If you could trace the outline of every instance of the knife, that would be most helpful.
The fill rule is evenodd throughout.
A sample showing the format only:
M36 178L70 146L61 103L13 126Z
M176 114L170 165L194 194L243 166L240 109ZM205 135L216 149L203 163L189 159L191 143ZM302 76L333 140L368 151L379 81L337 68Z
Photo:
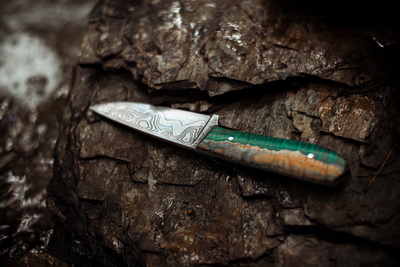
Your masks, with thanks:
M244 165L280 174L315 183L333 186L343 180L348 169L343 158L334 152L324 147L308 143L241 132L218 126L218 115L211 116L182 110L150 105L142 103L128 102L111 102L91 106L89 109L100 115L141 132L191 150Z

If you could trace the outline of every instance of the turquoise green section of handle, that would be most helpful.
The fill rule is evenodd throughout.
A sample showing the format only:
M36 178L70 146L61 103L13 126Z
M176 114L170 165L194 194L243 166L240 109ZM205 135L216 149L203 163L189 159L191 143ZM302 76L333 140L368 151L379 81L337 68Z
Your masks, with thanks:
M220 127L214 127L206 137L202 141L197 148L214 155L220 157L242 164L282 174L317 183L328 184L335 184L343 175L346 171L346 164L343 158L334 152L326 148L317 145L295 141L246 133L236 131Z

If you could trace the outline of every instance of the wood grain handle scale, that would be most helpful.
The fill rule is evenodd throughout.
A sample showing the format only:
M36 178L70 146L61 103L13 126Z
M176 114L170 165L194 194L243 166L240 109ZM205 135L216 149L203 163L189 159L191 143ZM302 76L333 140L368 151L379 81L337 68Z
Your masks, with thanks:
M197 147L198 148L209 154L242 164L304 180L327 185L334 185L342 178L347 171L346 163L343 158L334 152L326 148L317 145L295 141L240 132L220 127L214 127L210 132Z

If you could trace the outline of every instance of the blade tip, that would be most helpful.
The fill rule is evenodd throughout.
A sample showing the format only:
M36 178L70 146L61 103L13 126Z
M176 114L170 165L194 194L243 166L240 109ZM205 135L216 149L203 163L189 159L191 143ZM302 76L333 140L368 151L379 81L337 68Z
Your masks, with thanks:
M90 107L90 109L97 108L103 104L92 104Z
M97 105L93 105L89 107L89 110L94 112L99 113L99 110L101 105L99 104L95 104Z

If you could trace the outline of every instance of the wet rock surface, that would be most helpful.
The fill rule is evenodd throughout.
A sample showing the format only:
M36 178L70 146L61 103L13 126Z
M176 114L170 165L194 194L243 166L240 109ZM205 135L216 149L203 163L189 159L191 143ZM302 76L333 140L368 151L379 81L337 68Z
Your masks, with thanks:
M100 1L92 13L82 53L81 64L77 66L55 153L55 176L49 189L48 208L58 220L47 251L70 264L94 264L126 266L177 266L210 265L250 266L327 265L353 266L368 265L392 266L399 263L400 236L398 231L400 194L400 161L398 154L399 119L396 59L398 46L382 46L364 31L332 26L320 20L310 19L299 11L293 19L288 19L278 1L122 1ZM349 179L338 187L328 188L236 165L182 149L141 134L96 115L88 110L89 106L107 101L135 101L186 109L207 114L219 114L221 126L253 133L314 143L330 148L344 157L350 168ZM366 190L368 183L384 163L374 183Z

